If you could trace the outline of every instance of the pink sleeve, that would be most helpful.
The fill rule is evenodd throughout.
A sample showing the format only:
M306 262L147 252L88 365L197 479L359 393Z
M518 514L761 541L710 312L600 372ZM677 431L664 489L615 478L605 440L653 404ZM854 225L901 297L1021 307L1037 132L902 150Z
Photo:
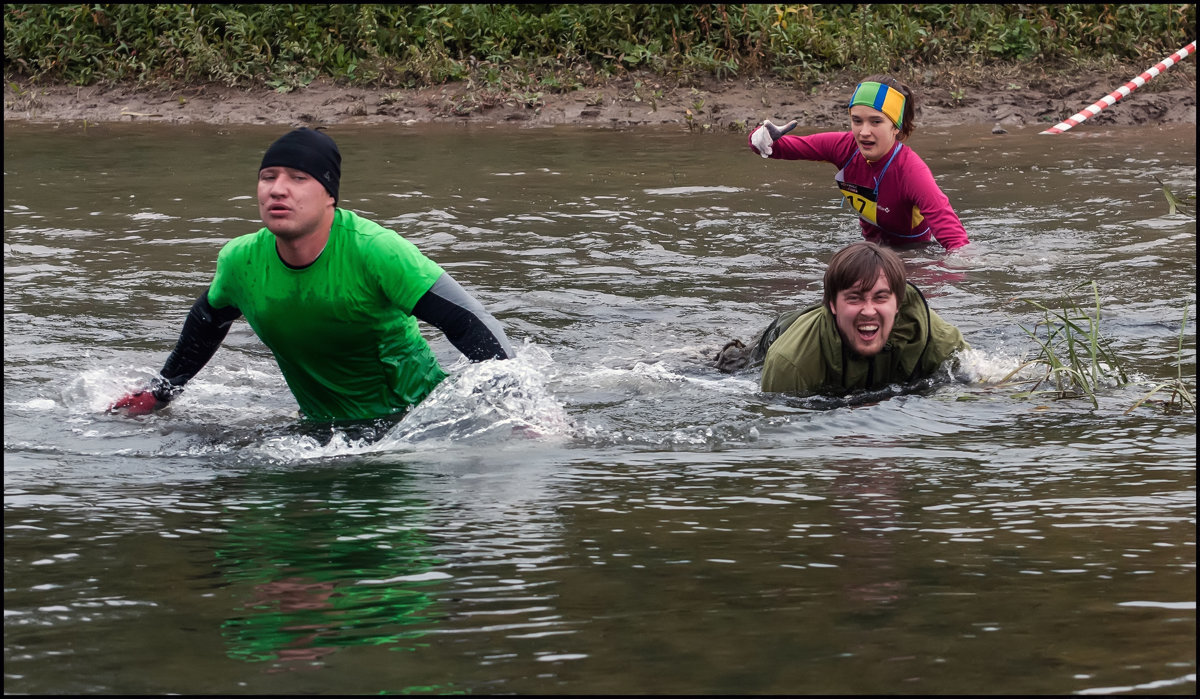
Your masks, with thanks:
M920 211L929 226L933 236L948 252L963 246L970 242L966 231L948 199L937 184L929 168L913 150L909 149L909 157L902 180L907 191L907 196Z
M804 136L785 135L775 142L769 157L773 159L825 161L841 166L857 148L850 132L825 132ZM749 148L757 154L759 150L750 144Z

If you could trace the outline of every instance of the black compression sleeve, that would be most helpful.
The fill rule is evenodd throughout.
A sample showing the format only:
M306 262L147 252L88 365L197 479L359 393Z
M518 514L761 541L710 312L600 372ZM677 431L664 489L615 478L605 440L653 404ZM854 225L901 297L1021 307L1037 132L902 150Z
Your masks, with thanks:
M447 273L443 273L428 292L423 295L414 306L413 313L415 317L436 327L444 333L453 345L471 361L512 358L514 354L501 326L488 312Z
M182 390L183 385L197 374L214 355L228 332L233 321L241 316L240 310L232 306L220 309L212 308L207 299L207 288L193 305L185 321L179 340L160 372L161 377L152 384L152 391L159 400L168 401Z

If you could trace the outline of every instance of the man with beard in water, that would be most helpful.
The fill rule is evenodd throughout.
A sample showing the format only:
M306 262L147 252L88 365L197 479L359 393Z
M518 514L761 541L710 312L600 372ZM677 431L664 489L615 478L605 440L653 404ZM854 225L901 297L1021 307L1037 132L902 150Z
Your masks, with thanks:
M191 307L178 342L159 374L146 389L124 396L109 408L143 415L168 404L214 355L235 319L243 315L260 339L270 348L304 416L318 420L361 420L399 416L424 399L446 376L416 324L419 319L439 328L459 351L473 361L512 358L513 351L500 324L452 277L400 235L337 205L342 157L333 139L319 131L300 128L283 135L267 149L258 171L257 200L264 229L230 240L219 253L214 281Z
M806 309L786 312L771 323L751 348L734 339L715 357L720 371L731 372L763 361L761 389L766 392L845 394L853 391L878 389L893 383L907 383L930 376L957 351L969 348L959 330L932 311L918 288L907 281L903 261L894 251L865 240L842 249L833 256L825 273L823 304Z

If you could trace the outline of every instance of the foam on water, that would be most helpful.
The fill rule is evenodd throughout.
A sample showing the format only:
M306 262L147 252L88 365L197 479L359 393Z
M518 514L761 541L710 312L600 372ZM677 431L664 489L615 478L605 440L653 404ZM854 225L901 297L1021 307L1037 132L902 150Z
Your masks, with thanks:
M527 341L510 360L469 363L464 359L448 368L449 377L399 422L380 437L372 430L334 430L328 442L309 435L275 435L242 450L243 458L285 462L346 456L422 450L459 449L492 445L516 439L560 440L572 437L576 430L562 405L547 388L547 379L553 375L553 360L545 349Z
M998 383L1018 370L1027 360L1024 354L1012 355L1003 350L989 351L972 348L958 352L956 356L959 363L959 369L968 381L974 383Z
M681 187L657 188L649 188L642 190L649 195L682 195L715 193L735 193L743 191L745 188L725 186L679 186Z
M254 356L243 366L215 363L207 367L165 411L136 418L104 413L115 397L144 385L155 374L149 367L99 367L83 371L64 387L59 397L74 431L82 438L81 453L149 453L190 458L233 453L241 463L290 463L378 454L483 450L532 443L588 449L616 446L693 451L718 450L757 442L765 436L789 442L805 437L787 425L796 423L811 431L822 413L871 404L912 393L952 400L1023 390L1019 382L1044 378L1045 367L1027 364L1029 349L971 349L958 353L956 366L914 386L896 386L840 398L812 396L806 398L760 393L756 369L723 375L708 364L706 351L688 346L639 357L609 357L601 362L561 365L542 347L526 339L511 360L470 363L463 359L448 367L449 377L400 421L367 425L320 425L301 420L285 383L269 357ZM1111 403L1134 404L1137 387L1119 387L1107 377L1100 384ZM58 401L42 397L6 406L16 412L40 413L60 407Z

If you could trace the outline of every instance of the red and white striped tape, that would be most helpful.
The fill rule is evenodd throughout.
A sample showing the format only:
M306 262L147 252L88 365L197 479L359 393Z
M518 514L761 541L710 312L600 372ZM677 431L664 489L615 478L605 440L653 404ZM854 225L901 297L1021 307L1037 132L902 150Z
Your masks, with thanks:
M1140 75L1072 117L1040 133L1043 134L1057 134L1065 131L1112 105L1164 71L1196 50L1198 42L1193 42L1163 60Z

